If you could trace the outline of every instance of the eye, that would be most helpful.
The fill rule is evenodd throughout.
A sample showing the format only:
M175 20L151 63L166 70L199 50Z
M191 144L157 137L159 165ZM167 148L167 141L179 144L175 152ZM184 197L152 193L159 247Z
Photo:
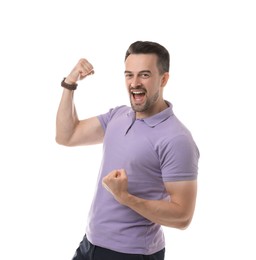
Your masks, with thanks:
M131 79L133 76L134 75L130 73L126 73L125 76L126 79Z
M148 73L141 73L140 76L141 78L146 79L150 77L150 74Z

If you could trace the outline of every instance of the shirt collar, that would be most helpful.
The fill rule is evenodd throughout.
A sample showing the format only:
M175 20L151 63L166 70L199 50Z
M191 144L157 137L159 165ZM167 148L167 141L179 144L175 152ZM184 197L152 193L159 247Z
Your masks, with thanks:
M149 127L154 127L159 124L166 120L167 119L171 116L173 115L173 108L172 104L168 101L165 102L168 104L168 108L167 108L159 113L156 114L152 116L147 118L141 119L140 120L145 122ZM132 124L133 124L136 119L135 118L135 112L131 109L127 114L128 117L132 118L132 123L129 128L130 128Z

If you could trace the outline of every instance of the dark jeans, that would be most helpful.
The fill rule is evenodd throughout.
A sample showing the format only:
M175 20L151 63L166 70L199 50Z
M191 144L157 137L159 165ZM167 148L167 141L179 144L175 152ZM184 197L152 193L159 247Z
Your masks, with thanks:
M117 252L97 246L93 245L87 240L86 236L84 236L83 240L76 251L75 256L71 259L74 260L164 260L165 250L165 249L162 250L154 254L150 255L129 254Z

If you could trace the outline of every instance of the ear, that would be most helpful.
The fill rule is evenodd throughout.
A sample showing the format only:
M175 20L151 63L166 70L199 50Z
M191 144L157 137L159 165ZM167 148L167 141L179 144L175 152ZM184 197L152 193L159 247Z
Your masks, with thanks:
M167 83L169 79L169 72L165 72L162 76L161 82L161 86L164 87Z

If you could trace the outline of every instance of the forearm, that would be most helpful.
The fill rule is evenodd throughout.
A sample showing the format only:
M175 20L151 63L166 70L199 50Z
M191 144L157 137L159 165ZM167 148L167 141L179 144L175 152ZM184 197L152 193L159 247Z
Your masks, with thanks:
M63 89L63 93L62 96L57 113L56 122L56 142L60 144L67 145L71 137L74 132L74 130L79 121L77 115L75 107L73 100L74 91L66 90L68 89Z
M147 200L139 198L130 194L126 194L119 203L121 203L135 211L139 214L153 222L164 226L182 229L186 228L189 224L191 220L192 216L180 205L174 201L158 200Z
M119 203L130 208L147 219L155 223L166 226L171 227L182 229L186 228L191 221L194 212L196 197L197 186L197 182L195 181L166 182L165 185L167 193L170 194L171 201L163 200L148 200L137 197L133 195L128 192L128 180L127 175L124 169L117 170L112 171L102 179L102 183L105 188L110 192Z

